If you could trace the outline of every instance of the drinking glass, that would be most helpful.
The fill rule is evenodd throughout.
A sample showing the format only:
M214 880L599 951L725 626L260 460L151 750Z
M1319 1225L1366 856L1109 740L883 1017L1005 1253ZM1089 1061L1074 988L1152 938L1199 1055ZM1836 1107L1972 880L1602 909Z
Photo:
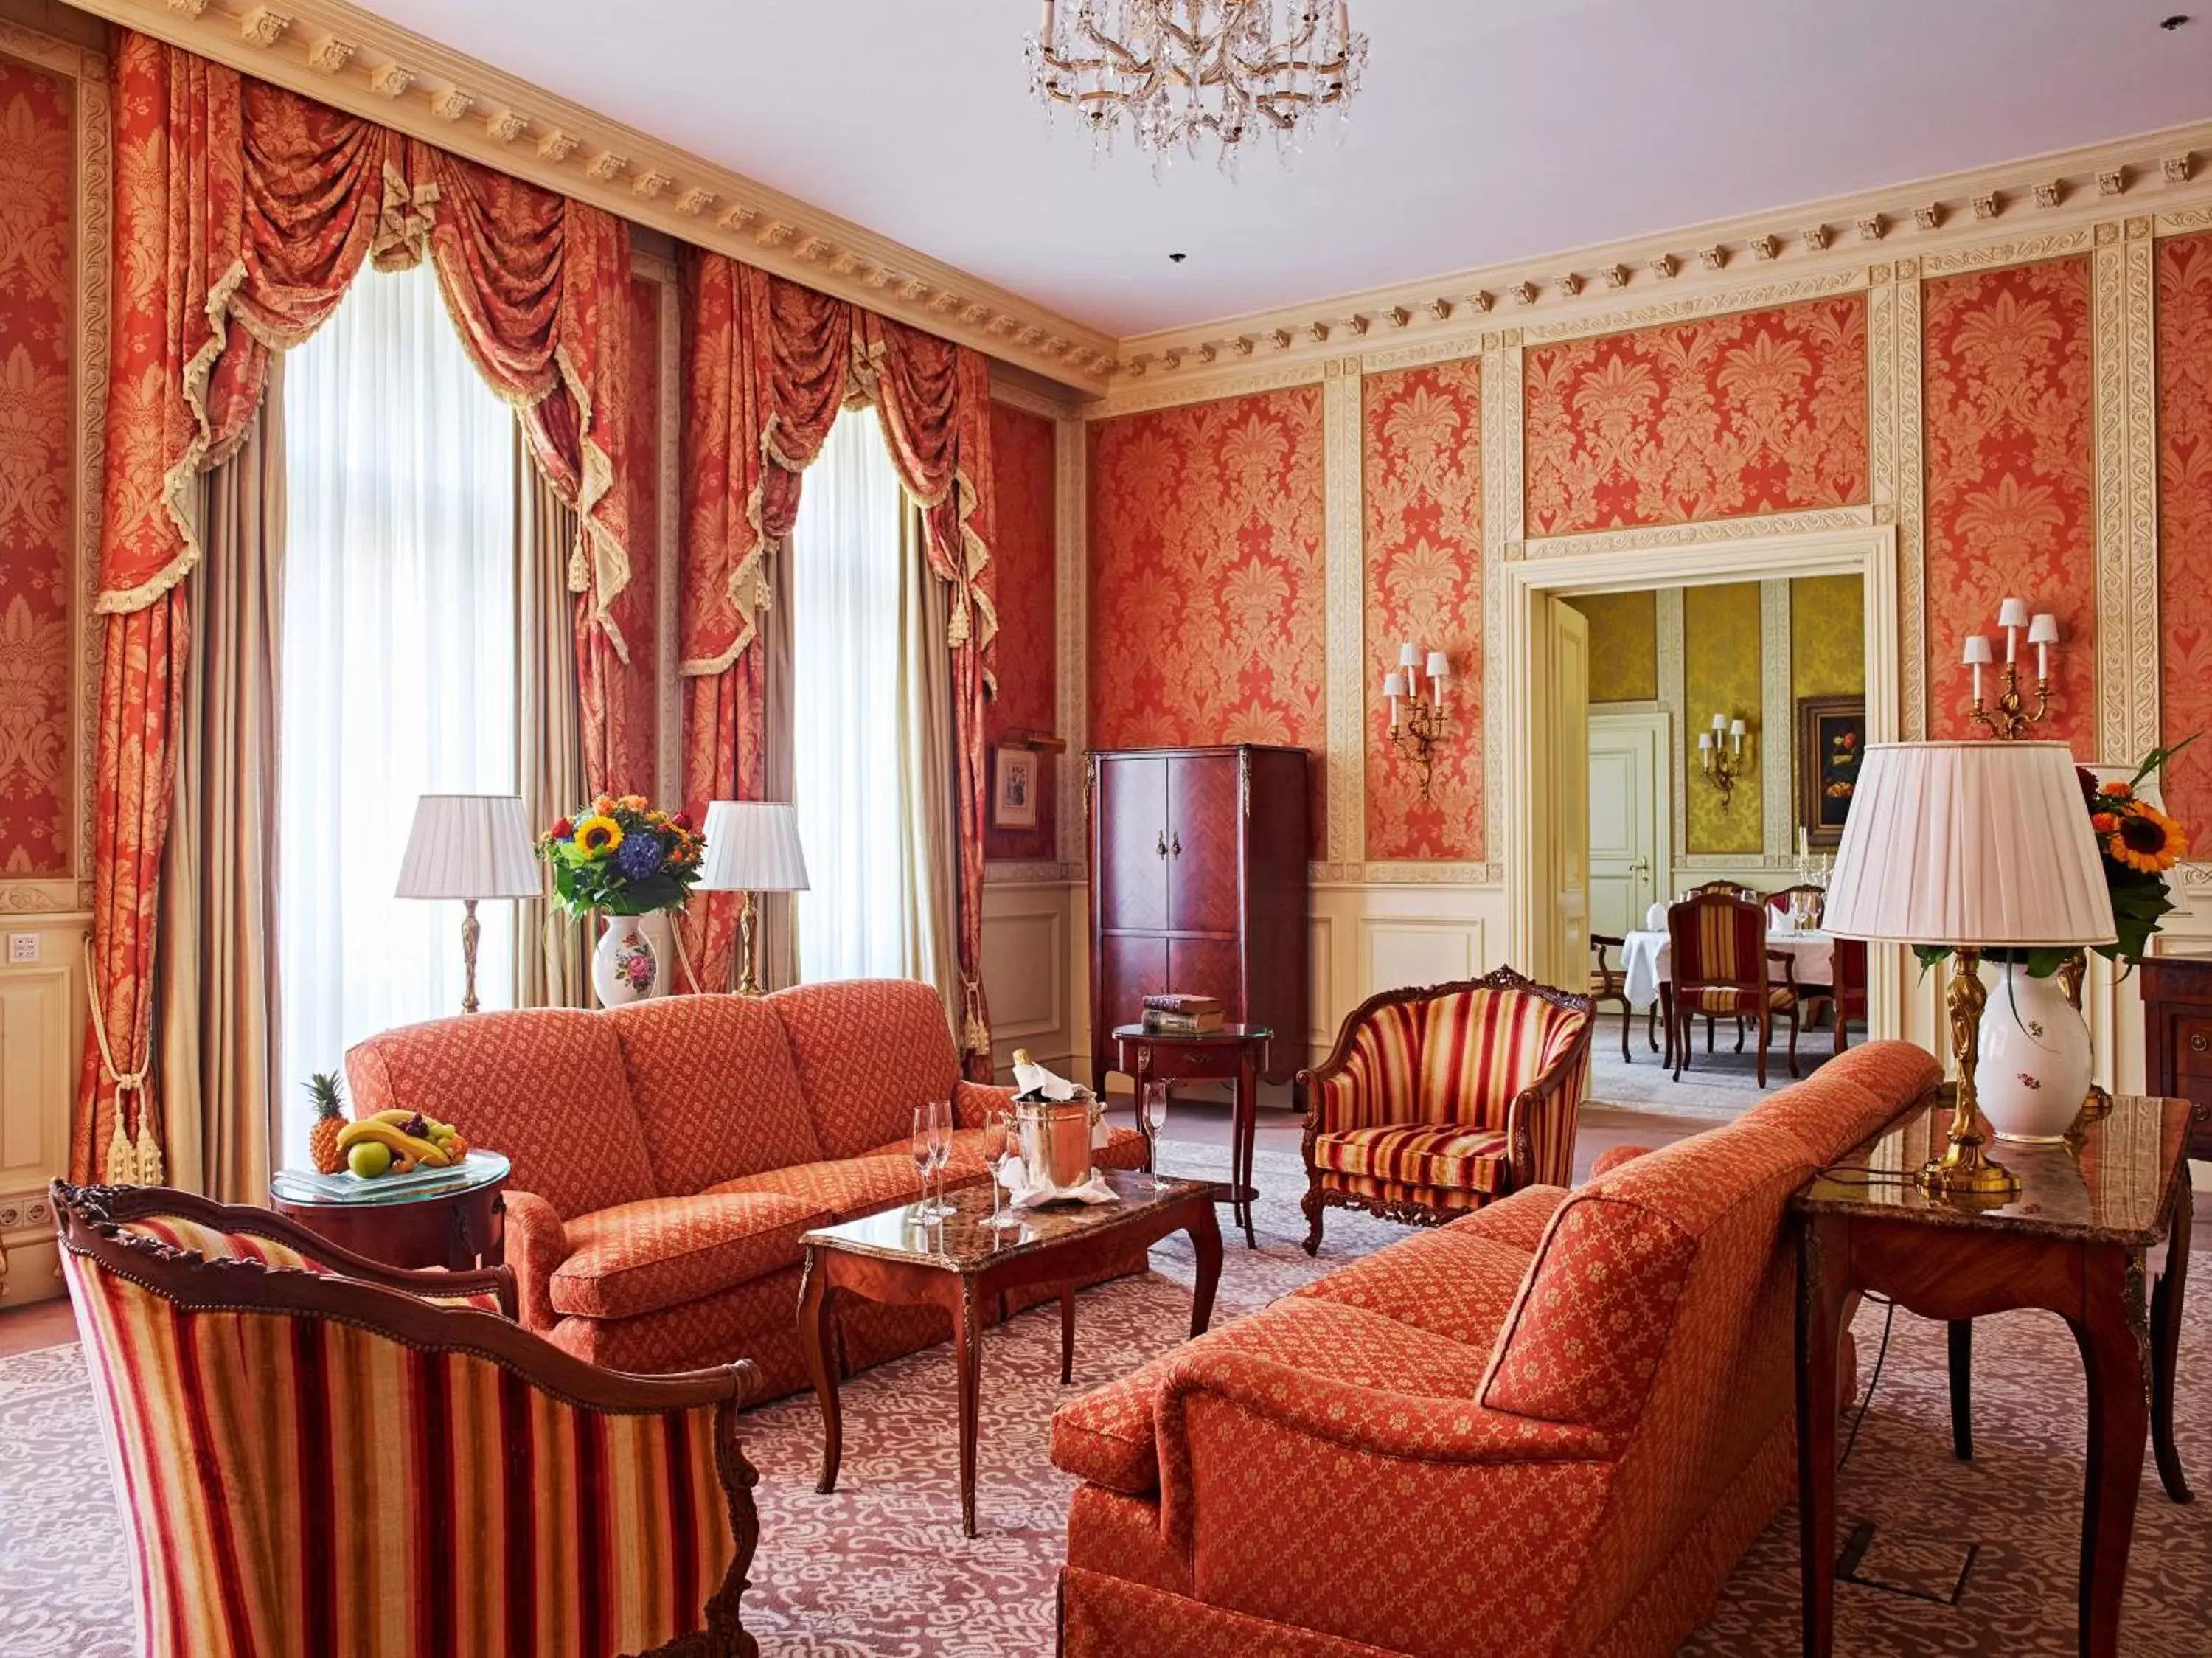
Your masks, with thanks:
M915 1106L909 1143L910 1154L916 1167L919 1191L916 1212L921 1219L933 1218L928 1200L928 1177L935 1164L935 1149L938 1133L933 1103Z
M1158 1138L1167 1119L1168 1090L1165 1082L1150 1081L1144 1086L1139 1102L1139 1126L1147 1143L1147 1176L1151 1190L1158 1192L1161 1187L1158 1167Z
M924 1211L930 1218L942 1221L956 1214L957 1210L944 1200L943 1174L952 1151L954 1134L949 1102L937 1102L928 1106L929 1143L932 1162L937 1176L936 1197Z
M1018 1216L1002 1209L1000 1193L1000 1170L1008 1149L1011 1132L1010 1113L1003 1106L994 1106L988 1110L984 1123L982 1149L991 1176L993 1202L992 1227L999 1230L1020 1225Z

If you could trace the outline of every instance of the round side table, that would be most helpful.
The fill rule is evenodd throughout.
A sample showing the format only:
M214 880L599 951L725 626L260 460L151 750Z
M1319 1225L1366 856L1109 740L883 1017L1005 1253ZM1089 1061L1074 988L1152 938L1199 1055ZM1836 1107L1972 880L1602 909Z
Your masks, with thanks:
M275 1210L338 1247L395 1268L466 1270L503 1264L503 1189L511 1171L508 1159L500 1153L471 1149L459 1170L422 1170L369 1180L294 1169L281 1170L270 1179L270 1195Z
M1116 1047L1116 1068L1135 1079L1140 1124L1145 1088L1150 1084L1184 1081L1228 1081L1235 1083L1229 1192L1234 1222L1243 1229L1249 1248L1257 1248L1252 1207L1257 1193L1253 1183L1258 1077L1266 1066L1271 1029L1261 1026L1233 1024L1202 1035L1185 1035L1149 1031L1139 1023L1115 1027L1112 1033Z

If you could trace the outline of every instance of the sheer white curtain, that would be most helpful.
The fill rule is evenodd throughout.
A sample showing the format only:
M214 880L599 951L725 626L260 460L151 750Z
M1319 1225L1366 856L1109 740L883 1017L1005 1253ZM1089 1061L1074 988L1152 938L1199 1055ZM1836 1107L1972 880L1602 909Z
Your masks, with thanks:
M939 903L913 795L908 752L915 735L908 692L912 676L913 550L902 531L908 507L874 411L862 407L843 412L806 479L786 564L793 638L793 793L811 886L796 903L799 978L810 982L854 977L907 977L937 982L947 968L934 912Z
M466 357L426 264L412 272L363 273L327 326L288 357L285 409L289 507L280 704L279 910L286 1161L302 1161L308 1115L301 1085L310 1072L337 1069L348 1045L392 1025L459 1012L461 996L460 905L395 899L393 884L417 797L424 792L513 792L518 786L513 418ZM486 1007L510 1005L514 971L514 905L485 904L478 978Z

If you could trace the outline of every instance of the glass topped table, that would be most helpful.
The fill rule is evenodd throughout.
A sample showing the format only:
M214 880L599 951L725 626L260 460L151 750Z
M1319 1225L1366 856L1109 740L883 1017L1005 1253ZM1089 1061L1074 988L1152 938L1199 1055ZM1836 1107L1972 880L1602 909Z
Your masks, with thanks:
M326 1175L313 1170L283 1169L270 1177L270 1190L274 1208L336 1245L391 1265L411 1269L441 1266L457 1271L499 1265L503 1251L503 1204L500 1194L512 1171L507 1157L495 1151L471 1149L458 1168L417 1170L365 1179L344 1172Z
M965 1535L975 1536L975 1478L982 1329L999 1317L1006 1295L1042 1286L1057 1288L1061 1309L1061 1381L1072 1379L1075 1288L1139 1258L1150 1245L1179 1230L1190 1235L1197 1259L1190 1334L1202 1334L1209 1324L1223 1253L1214 1207L1223 1191L1218 1184L1103 1170L1099 1175L1117 1197L1111 1204L1057 1203L1017 1213L1018 1225L993 1228L991 1187L981 1184L951 1189L943 1196L954 1212L943 1221L925 1221L914 1203L806 1233L798 1330L825 1423L819 1492L834 1491L842 1450L834 1297L840 1291L888 1304L940 1307L951 1314L955 1332L963 1521Z

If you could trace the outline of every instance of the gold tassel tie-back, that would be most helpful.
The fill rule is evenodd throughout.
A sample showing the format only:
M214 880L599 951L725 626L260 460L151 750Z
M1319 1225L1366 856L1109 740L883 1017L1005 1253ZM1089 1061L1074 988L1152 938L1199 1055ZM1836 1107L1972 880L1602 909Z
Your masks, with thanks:
M115 1089L113 1131L104 1157L103 1178L109 1185L161 1184L163 1163L161 1150L153 1137L143 1104L147 1073L143 1068L126 1072L118 1068L110 1042L102 999L98 993L92 937L86 934L83 948L93 1030L104 1070ZM130 1095L141 1095L135 1147L129 1131Z

